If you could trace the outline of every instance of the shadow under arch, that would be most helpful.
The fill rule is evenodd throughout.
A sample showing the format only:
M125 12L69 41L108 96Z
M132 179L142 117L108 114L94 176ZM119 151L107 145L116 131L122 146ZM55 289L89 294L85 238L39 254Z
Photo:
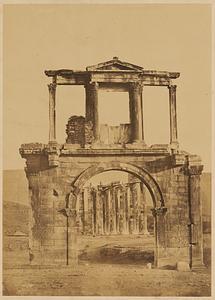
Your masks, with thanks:
M163 196L160 187L156 181L149 172L142 168L138 166L132 164L117 162L110 162L106 163L99 163L88 168L79 174L75 179L72 184L71 194L70 201L70 209L76 209L77 196L84 185L88 180L94 176L107 171L123 171L131 174L135 176L141 180L145 184L149 191L152 198L154 208L161 208L165 206Z

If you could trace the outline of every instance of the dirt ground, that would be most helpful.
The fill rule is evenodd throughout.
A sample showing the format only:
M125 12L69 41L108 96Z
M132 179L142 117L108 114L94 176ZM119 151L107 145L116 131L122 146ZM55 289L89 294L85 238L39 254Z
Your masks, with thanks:
M210 260L205 261L207 268L198 269L188 272L181 272L174 270L147 268L147 262L152 261L151 252L153 255L154 236L144 238L138 236L116 237L82 237L79 241L82 254L79 258L79 264L75 269L71 267L53 268L49 268L25 265L19 266L5 265L3 273L3 294L13 296L186 296L210 296L211 290L210 284L211 280L210 267ZM98 259L98 249L108 249L108 256ZM209 236L204 242L209 248L210 242ZM123 251L119 253L119 246L123 247ZM206 256L210 257L210 253L206 252ZM204 249L210 250L208 247Z
M104 264L100 264L81 262L75 271L70 268L52 269L27 268L19 269L6 269L4 272L4 295L13 295L56 296L210 296L210 273L209 269L200 270L197 272L179 272L175 270L147 269L140 265Z

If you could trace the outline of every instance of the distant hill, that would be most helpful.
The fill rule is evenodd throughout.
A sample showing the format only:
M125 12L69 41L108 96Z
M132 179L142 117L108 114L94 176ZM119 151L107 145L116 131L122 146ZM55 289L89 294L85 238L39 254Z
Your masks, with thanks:
M13 234L17 231L20 231L26 234L28 234L29 230L29 206L21 204L15 202L5 201L3 204L3 230L4 234L8 235L9 234Z
M28 183L24 170L4 170L3 173L3 201L6 202L10 201L12 202L16 202L22 204L28 205Z
M17 231L20 231L24 233L28 234L29 228L29 213L28 190L28 184L26 176L24 170L4 170L3 173L3 230L4 234L13 234Z
M203 216L210 216L211 214L211 194L212 196L211 189L211 173L203 173L202 177L201 178L201 190L202 206L202 210Z

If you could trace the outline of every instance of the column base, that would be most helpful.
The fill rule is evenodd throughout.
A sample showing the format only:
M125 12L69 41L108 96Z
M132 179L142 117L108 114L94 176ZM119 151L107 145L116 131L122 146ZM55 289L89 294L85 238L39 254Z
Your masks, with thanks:
M147 231L149 230L145 230L141 233L145 236L149 236L151 234Z
M166 248L162 247L158 247L156 250L156 256L155 261L156 263L156 267L161 268L167 268L171 267L174 269L180 268L184 267L184 269L188 270L189 262L189 248L187 247L180 248L176 247L171 247Z
M189 263L185 261L178 261L176 265L176 267L177 271L182 272L189 272L191 271Z
M56 140L51 140L47 143L52 146L57 146L58 144Z
M169 147L169 148L173 150L177 150L179 148L179 144L176 140L175 142L170 142Z

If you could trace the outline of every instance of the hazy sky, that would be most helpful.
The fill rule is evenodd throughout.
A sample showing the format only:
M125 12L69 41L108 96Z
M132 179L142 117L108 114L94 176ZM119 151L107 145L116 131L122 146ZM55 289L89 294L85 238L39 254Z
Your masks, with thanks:
M25 161L19 155L18 148L24 142L48 142L48 91L47 84L50 80L44 74L45 69L67 69L83 70L90 65L109 60L114 56L118 56L121 60L133 63L148 69L174 71L181 72L181 77L174 82L178 85L177 92L178 134L181 148L190 152L201 156L205 165L205 171L210 171L211 139L211 16L210 5L197 4L178 5L174 4L152 5L74 5L4 5L3 41L4 111L4 169L16 169L24 167ZM159 87L146 87L143 94L144 122L145 139L147 144L162 143L169 143L169 124L168 89ZM64 142L65 136L65 125L69 117L74 114L84 115L84 87L63 87L57 88L57 141ZM116 124L128 121L128 95L124 93L101 93L99 100L100 123L112 123Z

